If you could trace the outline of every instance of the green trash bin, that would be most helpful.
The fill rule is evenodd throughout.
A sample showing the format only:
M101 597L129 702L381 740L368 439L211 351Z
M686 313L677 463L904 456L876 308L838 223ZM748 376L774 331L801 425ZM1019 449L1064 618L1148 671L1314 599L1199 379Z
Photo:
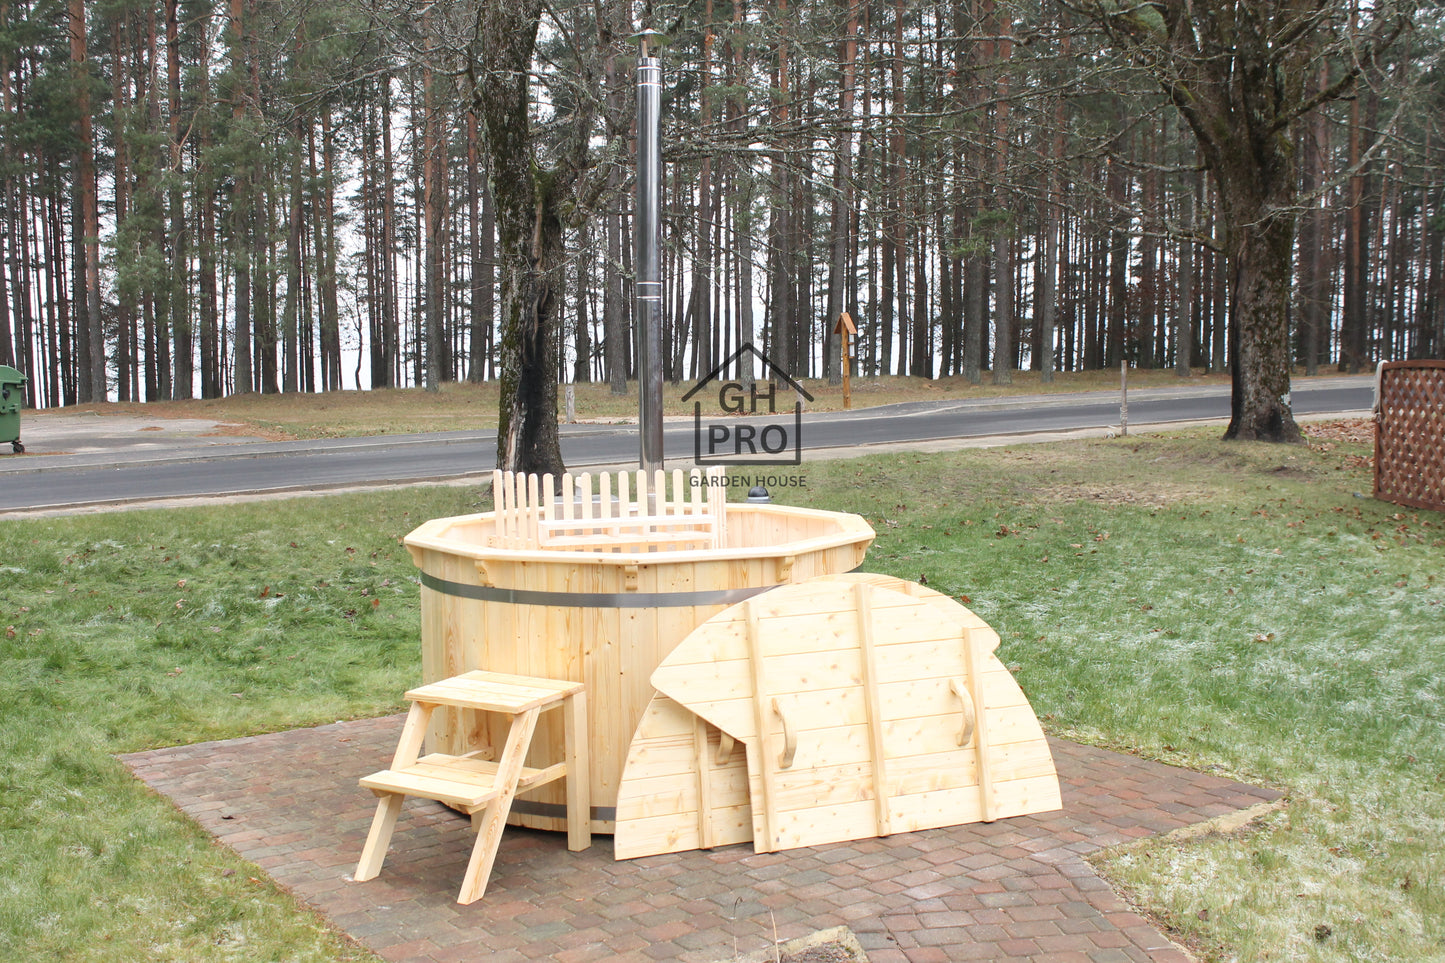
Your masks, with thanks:
M0 365L0 443L10 442L14 454L19 454L25 450L20 440L20 410L24 400L24 390L27 380L19 371L10 366Z

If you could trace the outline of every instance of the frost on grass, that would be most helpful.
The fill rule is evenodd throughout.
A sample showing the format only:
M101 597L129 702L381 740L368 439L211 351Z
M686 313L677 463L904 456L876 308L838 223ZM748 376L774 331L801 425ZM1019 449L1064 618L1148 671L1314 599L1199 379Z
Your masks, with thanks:
M1126 505L1147 508L1161 508L1178 503L1198 500L1207 497L1208 492L1200 488L1173 484L1160 481L1152 481L1143 484L1127 486L1100 484L1074 483L1030 488L1028 494L1041 501L1052 502L1093 502L1113 506Z
M1434 958L1432 925L1391 867L1389 850L1349 831L1361 822L1353 820L1339 833L1330 803L1301 795L1295 798L1287 811L1276 812L1244 832L1183 842L1167 839L1149 840L1101 860L1103 870L1135 899L1173 924L1195 932L1207 958L1226 960L1273 959L1339 961L1371 958L1412 959Z

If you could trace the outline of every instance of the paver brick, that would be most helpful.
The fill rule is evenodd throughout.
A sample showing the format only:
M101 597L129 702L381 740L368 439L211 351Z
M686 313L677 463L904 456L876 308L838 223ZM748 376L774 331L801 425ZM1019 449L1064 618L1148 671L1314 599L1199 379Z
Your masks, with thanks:
M910 963L910 957L903 951L891 948L868 950L868 956L870 963Z
M1062 936L1062 931L1057 920L1036 920L1023 922L1005 924L1004 929L1012 937L1018 939L1027 939L1037 941L1042 938Z
M590 851L568 853L563 834L508 828L486 898L465 908L453 902L472 842L469 820L433 802L408 800L380 878L359 885L349 878L375 809L374 797L356 787L357 778L386 764L395 746L401 715L134 754L123 757L130 769L241 856L266 868L281 886L388 960L413 963L623 960L704 963L771 946L774 931L782 939L838 924L850 925L874 963L1039 959L1057 963L1185 960L1179 949L1124 903L1081 857L1105 847L1277 798L1279 793L1073 743L1051 740L1067 806L1061 812L758 855L746 845L616 862L608 837L596 837Z
M1089 959L1094 963L1132 963L1132 956L1118 949L1100 949L1089 953Z

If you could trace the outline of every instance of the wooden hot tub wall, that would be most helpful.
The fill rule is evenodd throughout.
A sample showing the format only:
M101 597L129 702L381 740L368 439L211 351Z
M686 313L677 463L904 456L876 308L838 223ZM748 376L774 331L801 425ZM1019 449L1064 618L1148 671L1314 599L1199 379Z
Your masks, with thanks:
M654 692L648 679L660 663L689 632L729 605L775 586L857 569L875 533L859 516L776 505L727 504L718 546L637 552L559 550L536 547L497 547L497 512L439 519L422 524L404 540L421 573L421 627L424 683L477 669L584 682L588 691L593 832L612 833L618 786L633 734ZM463 752L463 745L496 745L506 733L489 731L488 724L454 710L436 713L428 738L428 751ZM514 802L512 822L535 828L565 830L565 809L560 784L552 784ZM562 725L544 717L532 744L539 761L561 759Z

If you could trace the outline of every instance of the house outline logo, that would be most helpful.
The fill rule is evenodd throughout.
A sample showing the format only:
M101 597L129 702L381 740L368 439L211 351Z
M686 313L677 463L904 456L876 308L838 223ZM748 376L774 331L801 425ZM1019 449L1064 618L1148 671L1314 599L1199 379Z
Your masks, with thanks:
M775 422L758 428L753 425L730 422L711 422L704 428L701 399L694 402L694 452L696 465L800 465L802 460L801 434L802 420L802 401L795 401L791 426ZM780 381L803 398L813 402L812 395L749 341L743 344L692 387L682 398L683 402L691 400L710 384L718 382L723 371L747 354L761 361L768 386L767 392L759 394L755 380L750 391L745 391L741 382L733 380L721 382L718 388L718 409L726 415L757 414L758 400L767 399L769 415L777 413L776 397ZM718 454L718 444L731 442L731 450ZM764 456L778 456L790 451L789 457L757 457L760 447ZM748 455L743 454L743 446L748 447Z

